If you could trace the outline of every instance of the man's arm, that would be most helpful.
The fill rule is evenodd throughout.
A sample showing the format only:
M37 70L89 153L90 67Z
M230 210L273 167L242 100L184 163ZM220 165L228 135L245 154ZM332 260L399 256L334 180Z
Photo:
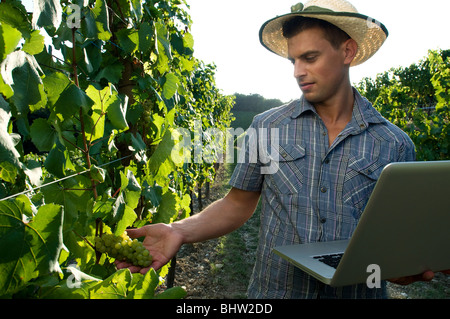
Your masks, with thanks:
M251 217L257 206L260 196L260 192L250 192L232 188L228 194L222 199L217 201L209 206L202 212L186 219L168 225L164 224L147 225L141 228L127 231L130 238L136 238L145 236L143 243L153 257L153 264L148 268L141 269L123 262L115 263L119 269L127 267L133 272L139 272L144 273L148 271L150 267L156 270L160 268L170 261L176 254L183 244L190 243L200 242L220 237L233 231L240 227Z
M189 218L172 224L175 231L182 235L183 243L191 243L200 242L211 239L220 237L233 231L240 227L251 217L257 206L260 196L260 192L250 192L232 188L230 192L222 199L212 204L202 212Z

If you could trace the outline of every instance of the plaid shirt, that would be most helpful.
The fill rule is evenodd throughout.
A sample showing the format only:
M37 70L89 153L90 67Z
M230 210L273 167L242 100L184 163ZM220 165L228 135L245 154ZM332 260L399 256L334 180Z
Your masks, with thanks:
M348 239L353 233L374 186L383 168L390 162L415 161L415 147L407 135L380 115L367 100L354 89L355 101L352 119L330 147L326 128L313 106L303 98L255 117L251 127L259 135L266 131L265 148L270 157L279 159L276 171L267 173L269 162L261 159L261 148L257 154L257 160L251 161L251 143L246 143L245 152L247 160L240 160L230 181L232 187L249 191L261 191L261 226L256 261L248 292L250 298L386 298L385 282L382 289L369 289L365 284L341 288L334 288L324 285L271 252L275 246ZM277 139L269 136L274 132L278 133Z

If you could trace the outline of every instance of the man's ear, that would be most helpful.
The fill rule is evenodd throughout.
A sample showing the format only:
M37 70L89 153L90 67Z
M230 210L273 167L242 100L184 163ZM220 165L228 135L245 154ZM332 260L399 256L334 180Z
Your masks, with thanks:
M356 56L356 55L358 51L358 45L355 40L351 39L348 39L347 41L343 43L343 47L345 58L344 63L350 65Z

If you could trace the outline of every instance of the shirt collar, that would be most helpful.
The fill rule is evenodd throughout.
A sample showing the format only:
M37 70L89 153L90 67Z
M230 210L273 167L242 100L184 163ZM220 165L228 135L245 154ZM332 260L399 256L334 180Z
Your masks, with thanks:
M292 119L295 119L299 117L305 113L306 112L311 111L315 113L316 113L316 111L314 107L306 100L304 96L302 96L301 99L296 101L297 102L294 108L293 109L291 116Z
M362 97L358 91L353 88L355 99L352 121L356 124L361 128L367 128L369 124L374 123L382 123L386 121L382 116L372 105L366 98ZM306 100L303 95L300 100L297 100L297 102L291 113L291 118L295 119L308 112L312 112L317 113L313 105Z

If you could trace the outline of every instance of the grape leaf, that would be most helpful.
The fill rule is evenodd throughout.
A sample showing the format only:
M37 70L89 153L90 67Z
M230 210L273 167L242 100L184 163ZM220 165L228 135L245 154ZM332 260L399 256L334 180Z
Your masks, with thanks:
M40 30L35 30L31 32L30 37L26 39L22 49L24 51L31 55L39 54L44 48L44 36L40 34Z
M14 141L8 131L8 128L11 117L11 113L10 111L9 104L0 95L0 162L9 162L14 165L18 167L20 162L18 160L20 156L19 152L16 150Z
M113 95L108 106L107 115L108 118L116 129L120 130L124 130L128 129L128 125L126 119L127 106L129 98L125 97L125 102L122 101L117 95Z
M159 278L157 274L154 269L150 269L145 275L137 274L135 276L136 282L134 287L130 287L130 291L129 298L136 299L152 299L155 294L155 290L159 282Z
M113 62L115 63L111 63L106 66L101 68L101 69L98 73L95 78L95 80L99 82L103 79L105 79L110 83L117 84L121 78L122 74L124 68L122 64L118 62Z
M168 73L165 77L165 82L163 88L163 94L164 98L168 100L172 98L177 91L178 83L179 85L179 80L177 76L176 75L172 73Z
M39 118L41 119L36 119L33 123L30 128L31 132L31 137L34 144L39 150L44 152L48 152L52 149L55 144L55 140L57 137L57 133L51 125L45 119Z
M8 24L21 32L24 36L28 35L31 29L31 23L28 18L26 9L20 1L2 1L0 4L0 21L3 23Z
M43 87L43 83L39 74L43 74L43 72L33 56L30 55L23 51L14 51L7 56L3 61L1 65L1 75L5 84L9 85L12 89L14 93L12 99L17 109L16 114L23 116L27 114L30 106L40 103L45 103L46 99Z
M63 91L69 86L71 82L66 75L60 72L53 72L55 73L48 74L43 80L44 85L48 100L49 106L53 106L58 100Z
M175 169L175 165L171 158L172 151L175 145L176 145L174 139L172 139L172 130L168 129L162 140L154 152L149 161L149 169L152 175L156 176L157 175L163 176L165 178Z
M113 274L95 286L90 290L90 299L125 299L128 294L128 289L132 281L132 275L129 269L125 268L118 271Z
M139 51L143 52L145 55L152 47L153 43L151 33L152 35L152 28L148 22L143 22L140 26L138 30L139 38L138 42L139 44Z
M183 37L183 43L184 47L193 51L194 47L194 39L192 34L190 33L185 33Z
M24 168L24 172L30 180L31 184L35 186L40 185L41 181L42 173L42 169L41 165L38 161L32 160L27 160Z
M137 30L131 29L122 29L116 33L116 35L118 39L120 47L126 52L131 54L138 48L139 44L139 34Z
M68 168L73 168L73 166L68 155L68 152L65 146L60 143L56 138L54 146L49 153L44 163L44 165L49 172L54 175L58 177L64 177Z
M115 202L113 206L112 215L112 222L117 223L114 232L115 236L121 235L125 231L127 227L131 226L136 219L137 215L132 208L128 206L124 199L123 192L121 192Z
M0 24L0 61L6 58L6 56L10 53L14 51L22 37L22 34L16 29L12 27L7 24Z
M56 113L62 116L61 120L67 119L78 113L81 107L84 113L87 114L90 110L94 103L90 97L82 90L77 86L71 82L70 82L61 93L57 101L54 106Z
M142 18L143 14L143 10L141 1L139 0L131 0L130 3L130 12L133 16L135 19L138 24Z
M89 290L98 284L99 279L87 275L78 270L77 272L72 269L72 274L65 280L59 285L51 287L52 290L49 293L45 294L43 298L48 299L89 299Z
M34 28L37 29L40 27L53 27L57 30L61 22L62 14L62 8L59 0L34 0L34 4L33 17L32 23Z
M62 181L60 186L55 183L41 188L47 202L61 205L65 207L66 214L66 218L71 217L76 218L79 211L84 211L86 208L86 204L90 197L89 191L85 190L92 186L87 176L79 175L72 178ZM45 179L44 183L48 183L49 181Z
M172 58L171 46L167 36L167 30L163 22L156 22L155 25L155 36L156 40L155 52L158 57L158 63L157 70L162 74L166 73L169 69L169 62Z
M172 55L170 42L168 38L168 31L164 23L159 21L155 23L155 29L158 46L157 47L157 51L158 55L165 54L167 58L172 59ZM163 52L161 52L161 49L163 49Z
M94 113L92 116L93 120L97 120L100 114L106 113L108 118L116 129L123 130L128 128L126 117L128 99L129 98L125 97L125 101L122 101L117 92L112 85L106 87L100 91L96 89L92 86L89 86L86 92L87 94L94 103L94 108L93 106ZM101 119L100 127L104 126L104 119ZM100 133L98 132L93 133L94 137L97 137ZM102 130L102 134L104 133Z
M5 98L9 99L10 98L14 95L14 93L12 89L9 85L5 84L5 83L2 76L0 74L0 93L2 93L3 94Z
M179 197L175 194L169 191L162 195L161 203L158 208L157 212L154 216L152 220L153 223L165 223L167 224L172 222L178 215Z
M0 179L2 179L7 182L12 183L14 183L17 175L17 170L15 166L9 162L0 162Z
M187 294L187 292L181 287L172 287L160 293L155 296L155 299L183 299Z
M92 11L95 17L95 23L97 30L97 36L96 38L100 40L107 41L111 38L111 33L109 27L109 19L108 6L106 2L106 0L96 0L95 6L93 10Z
M40 207L36 215L30 223L27 223L22 220L22 216L25 212L24 201L1 201L0 206L0 256L1 260L0 265L0 295L4 295L13 293L30 280L40 275L52 272L61 272L58 261L63 244L62 240L63 210L62 206L51 204Z

